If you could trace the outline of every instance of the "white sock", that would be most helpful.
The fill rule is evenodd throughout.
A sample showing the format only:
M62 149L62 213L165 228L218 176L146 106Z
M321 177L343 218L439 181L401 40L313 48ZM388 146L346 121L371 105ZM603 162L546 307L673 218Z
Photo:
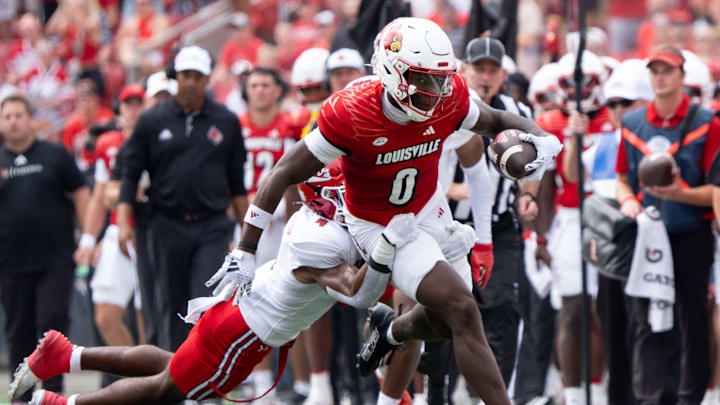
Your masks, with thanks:
M273 378L272 371L268 370L257 370L252 372L253 378L253 386L255 391L255 395L258 396L263 394L270 389L273 383ZM268 394L269 397L272 394Z
M332 388L329 371L323 371L321 372L312 372L310 376L310 392L309 397L330 399L332 398Z
M80 395L76 394L71 396L70 396L67 401L67 405L75 405L75 402L76 398Z
M302 395L306 397L309 395L310 391L310 383L305 381L295 381L293 384L293 388L295 392Z
M387 330L386 337L386 338L390 344L397 346L401 344L401 342L397 341L394 337L392 333L392 325L394 321L393 320Z
M79 346L75 345L72 350L70 360L70 369L69 367L70 372L81 371L81 356L82 352L85 348L83 346Z
M583 389L579 387L567 387L563 389L563 395L566 405L585 405L585 394Z
M380 392L378 396L377 405L398 405L401 401L401 399L397 399L390 397L382 392Z

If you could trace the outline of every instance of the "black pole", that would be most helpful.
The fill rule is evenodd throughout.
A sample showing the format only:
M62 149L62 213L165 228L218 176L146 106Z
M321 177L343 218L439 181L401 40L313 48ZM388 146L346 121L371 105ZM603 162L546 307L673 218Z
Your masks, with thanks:
M582 279L582 312L583 316L582 327L582 335L583 341L582 350L585 387L586 404L591 405L591 377L590 332L590 300L588 292L587 279L587 264L583 258L581 263ZM583 98L583 86L582 57L585 49L586 25L585 16L586 18L585 0L577 0L577 16L579 36L579 43L574 74L575 83L576 108L579 113L583 113L581 102ZM573 133L576 141L576 154L578 169L578 183L579 209L580 218L582 218L583 206L585 191L585 177L584 168L581 156L584 144L584 133ZM581 247L582 245L582 233L584 229L581 219L580 223Z

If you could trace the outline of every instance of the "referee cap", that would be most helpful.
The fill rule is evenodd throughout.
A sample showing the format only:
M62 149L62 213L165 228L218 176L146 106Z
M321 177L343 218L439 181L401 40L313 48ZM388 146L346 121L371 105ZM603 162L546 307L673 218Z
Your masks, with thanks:
M485 38L476 38L472 40L467 44L465 53L466 57L465 63L472 64L482 60L490 60L501 66L503 65L503 58L505 55L505 47L499 40L487 37Z

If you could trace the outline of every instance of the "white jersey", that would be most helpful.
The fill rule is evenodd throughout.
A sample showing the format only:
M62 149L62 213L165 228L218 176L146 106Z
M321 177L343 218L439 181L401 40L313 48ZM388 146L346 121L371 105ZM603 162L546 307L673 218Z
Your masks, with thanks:
M335 304L336 300L330 297L321 286L315 283L307 284L299 282L294 275L293 270L302 267L329 269L345 263L354 264L361 258L349 233L341 226L316 214L307 208L303 207L290 218L284 232L277 260L269 262L257 269L250 294L240 300L239 307L247 324L263 343L272 346L279 346L296 338L301 331L305 330Z

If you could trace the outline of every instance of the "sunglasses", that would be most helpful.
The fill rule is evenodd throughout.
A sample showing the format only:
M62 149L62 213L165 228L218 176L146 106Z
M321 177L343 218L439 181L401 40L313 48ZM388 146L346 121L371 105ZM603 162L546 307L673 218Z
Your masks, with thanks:
M621 106L624 108L629 108L634 102L634 100L622 99L616 99L618 100L614 100L608 101L606 105L611 109L615 109L617 106Z

